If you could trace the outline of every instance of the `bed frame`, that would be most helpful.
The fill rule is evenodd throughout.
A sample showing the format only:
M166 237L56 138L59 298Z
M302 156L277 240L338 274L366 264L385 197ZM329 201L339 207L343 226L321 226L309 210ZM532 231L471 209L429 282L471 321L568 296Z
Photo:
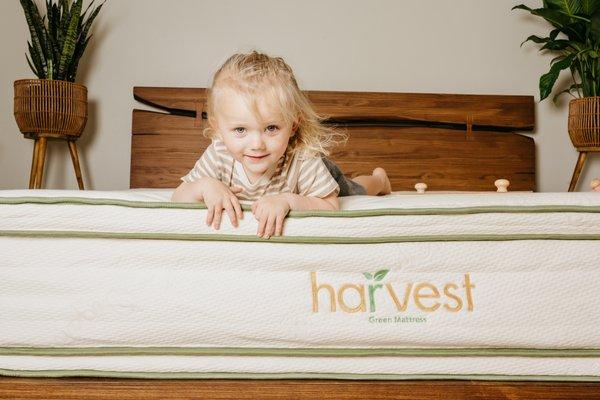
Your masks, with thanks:
M516 134L511 131L532 131L534 126L534 102L532 96L509 96L337 92L308 91L308 95L320 114L328 116L327 122L347 131L350 138L345 146L333 150L332 157L349 176L370 172L377 165L388 170L393 190L414 190L414 183L426 182L431 190L455 190L488 191L495 190L494 181L499 178L510 179L510 190L535 190L535 149L533 138ZM578 382L534 382L465 380L455 381L418 380L410 381L288 380L160 380L92 378L18 378L0 377L0 398L21 399L72 399L79 398L102 399L198 399L202 398L245 399L267 398L324 399L368 398L373 399L459 399L584 399L600 398L600 383ZM179 183L179 177L187 173L209 142L200 134L206 123L205 107L206 89L135 87L134 97L146 105L157 107L161 111L133 110L130 188L175 188Z
M456 190L495 191L494 181L499 178L509 179L511 190L535 191L535 146L532 138L512 133L513 130L530 131L534 128L534 102L532 96L500 96L343 92L308 91L307 94L319 113L329 118L328 122L347 132L349 139L345 146L334 149L331 157L349 177L369 173L377 166L385 168L389 174L393 190L413 190L417 182L427 183L429 190ZM206 90L202 88L159 88L135 87L133 96L141 102L163 111L133 110L130 188L175 188L180 182L179 178L188 172L209 142L201 133L206 124Z

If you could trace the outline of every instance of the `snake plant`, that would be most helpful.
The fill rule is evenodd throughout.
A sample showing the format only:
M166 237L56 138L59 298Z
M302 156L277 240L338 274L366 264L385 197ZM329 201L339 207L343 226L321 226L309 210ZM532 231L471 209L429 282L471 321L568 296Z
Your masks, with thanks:
M27 62L37 78L69 81L74 82L79 62L92 35L88 35L92 24L102 7L103 3L92 9L93 1L82 14L83 0L60 0L56 3L52 0L45 0L46 14L43 18L33 0L20 0L26 19L31 37L31 42L28 41L29 56L26 54Z
M539 81L540 101L549 96L561 71L569 69L572 77L572 85L554 96L554 100L563 93L569 93L574 97L581 97L600 96L600 0L543 0L540 8L533 9L522 4L512 8L524 10L547 21L553 27L546 37L531 35L522 44L529 41L542 45L539 51L546 50L557 53L556 57L552 59L549 72L541 76Z

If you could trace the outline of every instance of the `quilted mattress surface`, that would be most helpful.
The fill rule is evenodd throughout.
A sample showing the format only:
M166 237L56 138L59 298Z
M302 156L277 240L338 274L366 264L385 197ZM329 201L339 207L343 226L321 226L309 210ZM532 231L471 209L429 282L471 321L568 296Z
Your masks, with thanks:
M220 231L204 225L206 209L202 204L170 203L170 190L141 189L124 191L0 190L0 372L9 375L51 376L75 375L168 377L243 376L252 377L305 376L395 379L422 377L497 377L549 379L600 380L600 313L597 308L600 273L600 193L477 193L411 195L400 193L379 197L356 196L342 198L340 212L291 212L286 220L283 236L263 239L256 236L257 223L247 206L239 228L232 227L225 216Z

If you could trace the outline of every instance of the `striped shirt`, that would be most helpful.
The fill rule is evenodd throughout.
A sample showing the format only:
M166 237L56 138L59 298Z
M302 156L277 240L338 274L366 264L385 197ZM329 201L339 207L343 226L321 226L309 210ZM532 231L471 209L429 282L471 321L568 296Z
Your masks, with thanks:
M215 139L204 152L190 172L181 178L182 181L190 183L202 177L211 177L220 181L229 186L238 186L244 189L235 195L241 200L254 201L264 196L282 193L292 193L306 196L323 198L334 192L339 193L339 186L325 165L320 156L304 158L296 154L290 156L287 152L280 159L277 164L273 165L254 183L250 183L242 165L228 152L222 141Z

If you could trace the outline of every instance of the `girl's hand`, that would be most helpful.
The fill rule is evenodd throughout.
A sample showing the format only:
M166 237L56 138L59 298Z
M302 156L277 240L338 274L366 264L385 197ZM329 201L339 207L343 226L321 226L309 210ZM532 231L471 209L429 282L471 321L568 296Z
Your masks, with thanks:
M204 183L202 193L203 201L207 207L207 214L206 223L208 226L213 225L214 229L218 230L221 222L223 209L227 212L232 225L238 227L238 218L243 220L243 213L238 199L235 194L240 192L244 189L240 187L229 187L216 179L208 178Z
M290 204L286 195L284 194L280 194L278 195L264 196L252 204L252 211L258 223L258 228L257 235L260 237L268 238L274 235L281 236L283 226L283 222L290 209Z

